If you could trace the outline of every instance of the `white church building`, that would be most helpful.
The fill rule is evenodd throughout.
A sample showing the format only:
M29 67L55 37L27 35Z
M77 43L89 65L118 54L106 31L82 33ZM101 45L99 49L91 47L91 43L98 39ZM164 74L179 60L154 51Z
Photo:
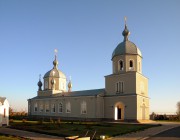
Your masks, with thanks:
M112 60L112 74L105 76L105 88L101 89L97 89L77 91L72 91L72 84L70 80L67 84L67 79L65 75L58 67L58 60L55 54L55 59L53 62L53 68L45 74L43 78L43 83L39 78L37 96L34 97L28 100L28 112L29 116L40 117L52 117L64 119L79 120L85 119L90 120L121 120L125 121L134 120L138 121L145 120L149 120L149 108L148 85L148 78L145 77L142 72L142 56L141 52L137 46L132 42L128 40L129 35L129 31L125 23L125 28L122 34L124 38L122 42L117 45L112 53L111 62Z
M0 126L8 126L9 124L9 104L8 100L4 97L0 97Z

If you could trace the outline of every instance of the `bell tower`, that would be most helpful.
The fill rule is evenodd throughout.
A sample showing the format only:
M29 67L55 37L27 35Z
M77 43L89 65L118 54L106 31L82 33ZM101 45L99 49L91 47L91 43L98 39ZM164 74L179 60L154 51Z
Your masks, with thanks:
M112 56L113 74L117 74L129 72L134 71L141 73L142 73L142 56L141 52L138 48L134 43L129 41L128 36L129 38L130 33L127 27L126 20L125 18L125 27L123 33L122 31L122 36L123 34L124 38L123 42L118 45L113 52Z
M126 94L133 94L131 93L139 94L144 93L142 94L147 95L147 80L143 80L146 79L142 74L142 55L140 50L139 49L133 42L129 41L129 37L130 33L127 26L126 19L125 17L125 25L124 29L122 33L123 37L123 41L117 45L112 54L112 67L113 65L112 73L111 75L105 76L105 87L106 93L107 95Z
M142 55L140 50L139 49L133 42L129 41L129 37L130 33L127 26L126 19L125 17L125 25L124 29L122 33L123 37L123 41L117 45L112 54L112 65L113 67L112 74L105 76L105 99L106 107L107 109L110 105L113 109L113 111L109 110L105 112L107 118L113 117L108 114L114 114L114 119L117 120L126 120L124 119L133 120L148 120L149 118L149 108L148 85L148 80L142 73Z

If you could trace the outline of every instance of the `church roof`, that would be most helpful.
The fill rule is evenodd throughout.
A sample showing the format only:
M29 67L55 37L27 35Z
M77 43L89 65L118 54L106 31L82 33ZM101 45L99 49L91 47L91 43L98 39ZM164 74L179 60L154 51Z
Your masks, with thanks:
M112 60L115 56L129 54L133 54L142 56L141 51L139 49L133 42L129 41L123 41L125 42L121 42L115 49L112 54Z
M119 44L115 49L112 54L112 59L116 56L129 54L138 55L142 57L141 51L139 49L134 43L128 40L128 37L130 33L128 29L127 30L127 26L125 23L125 28L123 32L122 33L123 37L124 35L124 41Z
M105 89L93 89L91 90L87 90L79 91L75 91L63 94L65 96L96 96L105 92Z
M65 78L66 80L66 78L65 74L61 71L57 69L54 69L53 67L53 69L47 72L44 76L44 78L50 77L59 78Z
M104 93L105 91L105 89L93 89L91 90L87 90L77 91L67 92L55 94L51 96L38 96L31 99L34 99L49 98L64 97L73 97L88 96L96 96Z
M3 104L5 103L3 102L7 99L4 97L0 97L0 103Z

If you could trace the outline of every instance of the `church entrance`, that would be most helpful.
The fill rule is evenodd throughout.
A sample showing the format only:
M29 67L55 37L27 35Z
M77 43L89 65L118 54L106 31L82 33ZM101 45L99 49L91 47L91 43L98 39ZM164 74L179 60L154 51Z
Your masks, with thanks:
M124 104L120 102L119 102L115 104L114 113L114 119L117 120L124 120Z
M117 114L118 116L117 117L119 121L121 118L121 108L118 108L118 112Z

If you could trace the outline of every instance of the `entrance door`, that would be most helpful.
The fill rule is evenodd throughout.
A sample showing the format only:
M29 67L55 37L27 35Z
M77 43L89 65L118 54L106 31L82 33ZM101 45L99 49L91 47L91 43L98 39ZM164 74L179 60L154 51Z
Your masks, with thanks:
M124 115L125 111L125 107L123 103L121 102L117 102L114 106L114 120L124 120L124 117L125 113Z
M121 116L121 108L118 108L118 113L117 114L118 116L117 117L118 119L122 119Z

